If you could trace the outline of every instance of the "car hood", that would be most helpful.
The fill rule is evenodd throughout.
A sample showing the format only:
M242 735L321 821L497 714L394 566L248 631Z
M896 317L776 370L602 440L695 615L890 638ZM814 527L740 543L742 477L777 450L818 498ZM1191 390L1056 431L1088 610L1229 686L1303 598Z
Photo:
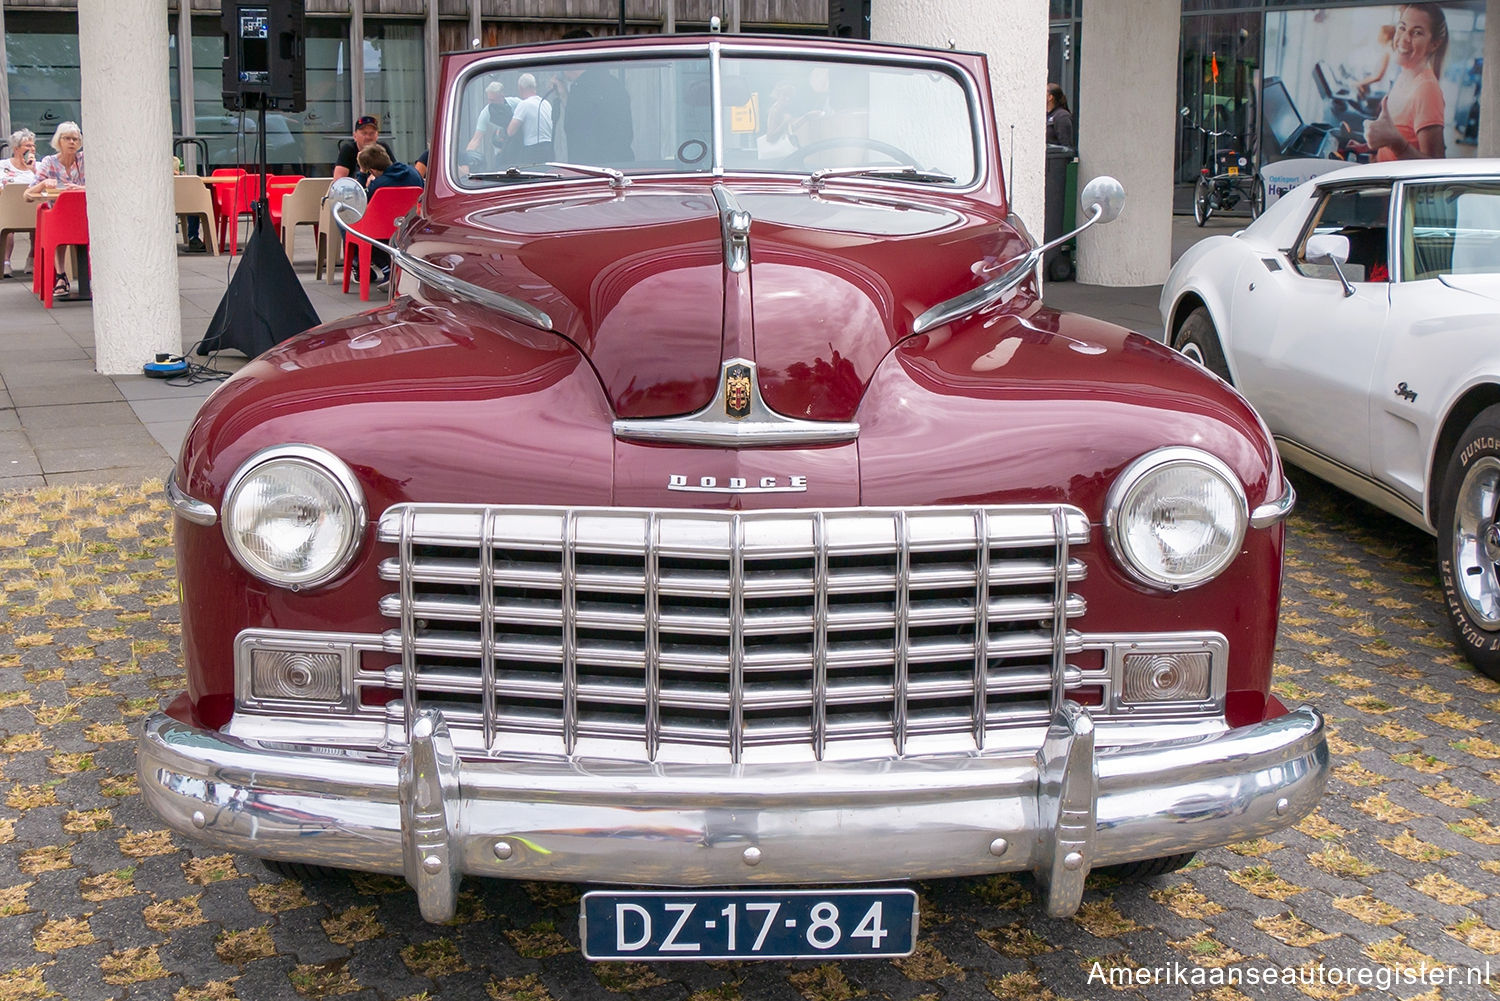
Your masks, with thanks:
M890 194L879 197L792 186L720 185L751 218L749 273L739 276L725 268L724 236L714 190L706 185L638 183L617 191L591 180L527 197L513 190L477 208L469 195L461 214L439 211L408 235L408 251L440 265L467 281L519 299L548 313L557 331L578 347L594 367L617 417L644 418L691 413L709 404L715 394L723 361L739 356L755 360L764 402L783 414L817 420L851 419L875 368L923 310L978 284L977 269L1025 251L1022 239L980 205L956 197L918 203Z
M1493 301L1500 302L1500 274L1446 274L1438 277L1445 286L1477 295Z

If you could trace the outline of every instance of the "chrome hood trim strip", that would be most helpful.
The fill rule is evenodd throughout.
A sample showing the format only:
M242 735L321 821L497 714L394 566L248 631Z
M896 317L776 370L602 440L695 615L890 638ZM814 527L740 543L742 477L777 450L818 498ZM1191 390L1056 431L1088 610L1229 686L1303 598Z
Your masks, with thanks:
M613 433L618 438L638 441L730 447L761 447L773 445L809 445L842 443L855 440L859 433L859 423L810 421L788 417L771 410L763 401L759 389L755 362L744 358L733 358L723 362L717 391L710 403L694 414L667 418L640 418L618 419L613 422ZM730 396L730 371L742 368L748 371L748 398L743 416L735 417Z
M458 278L452 274L393 245L363 235L342 217L344 206L335 203L332 212L333 218L343 232L352 233L360 239L388 253L404 273L411 274L422 282L433 286L455 298L479 305L538 329L550 332L555 329L553 320L547 313L522 301Z

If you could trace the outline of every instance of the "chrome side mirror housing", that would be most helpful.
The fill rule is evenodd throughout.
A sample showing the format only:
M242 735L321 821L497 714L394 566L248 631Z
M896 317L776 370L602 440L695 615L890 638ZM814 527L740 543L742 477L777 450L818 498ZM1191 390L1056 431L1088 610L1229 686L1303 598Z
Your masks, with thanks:
M1125 191L1122 184L1112 176L1102 175L1091 179L1085 186L1080 196L1080 207L1087 216L1098 216L1091 221L1106 225L1115 220L1121 213L1125 200Z
M350 176L336 180L332 183L325 198L333 203L330 211L336 220L342 219L346 224L358 221L365 213L368 203L368 196L364 188Z
M1343 288L1343 293L1346 298L1355 295L1355 290L1344 273L1343 266L1348 260L1350 249L1350 243L1347 236L1329 233L1313 235L1307 240L1304 251L1305 260L1315 263L1325 262L1331 264L1335 270Z

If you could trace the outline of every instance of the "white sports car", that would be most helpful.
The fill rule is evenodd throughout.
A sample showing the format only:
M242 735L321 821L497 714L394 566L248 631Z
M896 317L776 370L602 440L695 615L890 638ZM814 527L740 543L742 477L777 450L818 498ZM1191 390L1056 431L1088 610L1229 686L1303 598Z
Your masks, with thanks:
M1179 259L1164 287L1160 304L1168 343L1233 384L1260 411L1286 460L1438 536L1438 563L1447 606L1458 642L1477 668L1500 680L1500 370L1500 160L1427 160L1352 166L1327 173L1290 191L1241 233L1204 239Z

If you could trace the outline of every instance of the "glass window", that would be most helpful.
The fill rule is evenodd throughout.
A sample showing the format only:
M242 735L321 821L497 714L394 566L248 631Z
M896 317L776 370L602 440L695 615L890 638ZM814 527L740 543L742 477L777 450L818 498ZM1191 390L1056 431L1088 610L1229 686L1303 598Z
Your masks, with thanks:
M53 152L48 143L57 126L64 121L82 122L80 70L76 15L69 13L26 13L7 11L5 17L6 71L12 129L29 128L38 136L38 158Z
M1258 161L1259 147L1255 106L1260 74L1262 16L1258 12L1186 16L1182 18L1179 59L1180 74L1178 108L1188 111L1178 119L1177 183L1194 183L1202 167L1211 166L1218 150L1232 150Z
M1403 280L1421 280L1445 274L1500 274L1500 181L1478 180L1412 184L1405 189L1401 234L1403 245Z
M932 183L971 183L978 172L977 148L967 90L951 74L928 67L790 58L726 57L721 61L720 93L714 95L708 58L697 54L673 58L619 59L531 66L514 65L468 78L462 96L452 161L456 174L539 165L550 159L630 171L706 172L714 167L713 102L719 101L722 121L722 162L728 170L808 173L823 168L859 171L910 165L928 173L921 180Z
M418 21L395 21L365 20L364 57L365 112L380 117L382 138L389 143L398 160L408 163L414 161L427 146L423 24Z
M1339 276L1331 264L1307 261L1305 254L1307 239L1316 234L1332 234L1347 237L1350 249L1348 261L1343 265L1344 276L1351 282L1388 281L1388 229L1390 186L1366 186L1336 189L1323 196L1293 257L1298 271L1305 276L1336 281Z

